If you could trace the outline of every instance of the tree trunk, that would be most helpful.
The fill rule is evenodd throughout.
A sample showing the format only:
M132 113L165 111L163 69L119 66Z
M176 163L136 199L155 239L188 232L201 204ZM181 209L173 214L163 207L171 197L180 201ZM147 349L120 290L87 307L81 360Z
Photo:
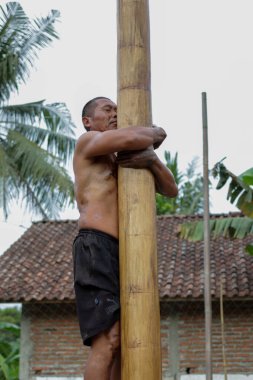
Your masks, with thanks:
M156 225L155 194L153 175L147 170L119 168L118 186L119 190L119 229L120 251L121 315L122 374L122 380L161 380L160 333L160 324L159 301L157 278ZM148 0L118 0L118 127L122 128L130 126L144 126L151 127L152 123L151 106L150 74L150 52Z

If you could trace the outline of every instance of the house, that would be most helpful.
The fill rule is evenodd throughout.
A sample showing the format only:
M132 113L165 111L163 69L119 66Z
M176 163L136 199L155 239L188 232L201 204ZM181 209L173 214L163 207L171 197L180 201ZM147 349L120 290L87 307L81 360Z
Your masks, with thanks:
M0 302L22 302L22 324L20 380L59 380L82 379L85 362L89 350L82 345L75 309L72 274L72 242L77 232L77 221L44 221L34 223L0 258ZM200 220L202 216L158 216L157 221L158 251L158 273L160 297L162 357L163 379L179 379L188 380L201 379L205 373L205 346L203 242L194 243L181 239L178 235L179 227L183 222ZM223 363L226 362L227 371L231 379L253 380L253 258L246 254L244 248L250 238L232 240L221 238L211 241L211 287L213 310L212 340L213 344L213 371L217 376L224 373ZM227 357L223 358L223 346L220 310L220 302L221 290L223 295L224 315L224 350ZM219 218L227 216L220 214L211 216ZM228 216L239 217L238 212Z

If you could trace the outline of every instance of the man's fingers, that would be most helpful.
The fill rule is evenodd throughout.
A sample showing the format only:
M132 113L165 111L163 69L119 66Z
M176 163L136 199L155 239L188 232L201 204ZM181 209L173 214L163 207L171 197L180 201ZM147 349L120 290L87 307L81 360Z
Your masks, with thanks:
M134 156L144 151L142 150L137 150L135 151L122 151L117 154L118 159L119 158L124 157L129 157Z
M118 165L122 166L129 165L133 164L132 165L135 163L132 161L126 160L122 160L117 162L118 164Z
M119 162L118 165L122 167L128 168L133 167L133 162L132 164L128 162Z
M126 168L130 168L132 166L125 164L121 164L118 166Z
M118 152L117 156L122 156L127 155L131 153L131 151L120 151L122 152Z

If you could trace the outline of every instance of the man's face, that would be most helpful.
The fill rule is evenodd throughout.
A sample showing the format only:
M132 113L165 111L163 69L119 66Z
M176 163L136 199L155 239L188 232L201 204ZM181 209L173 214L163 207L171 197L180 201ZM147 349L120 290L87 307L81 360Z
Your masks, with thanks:
M115 103L108 99L100 99L96 101L96 105L92 116L88 117L84 117L83 120L84 124L92 131L98 131L102 132L104 131L117 129L117 107Z

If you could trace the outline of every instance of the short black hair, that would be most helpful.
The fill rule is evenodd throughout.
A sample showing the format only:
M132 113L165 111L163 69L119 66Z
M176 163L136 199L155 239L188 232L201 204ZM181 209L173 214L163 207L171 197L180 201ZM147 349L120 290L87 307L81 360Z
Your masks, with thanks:
M85 104L82 111L82 118L86 116L92 116L92 115L97 103L97 100L104 99L106 99L111 100L108 98L103 96L99 96L92 99Z

